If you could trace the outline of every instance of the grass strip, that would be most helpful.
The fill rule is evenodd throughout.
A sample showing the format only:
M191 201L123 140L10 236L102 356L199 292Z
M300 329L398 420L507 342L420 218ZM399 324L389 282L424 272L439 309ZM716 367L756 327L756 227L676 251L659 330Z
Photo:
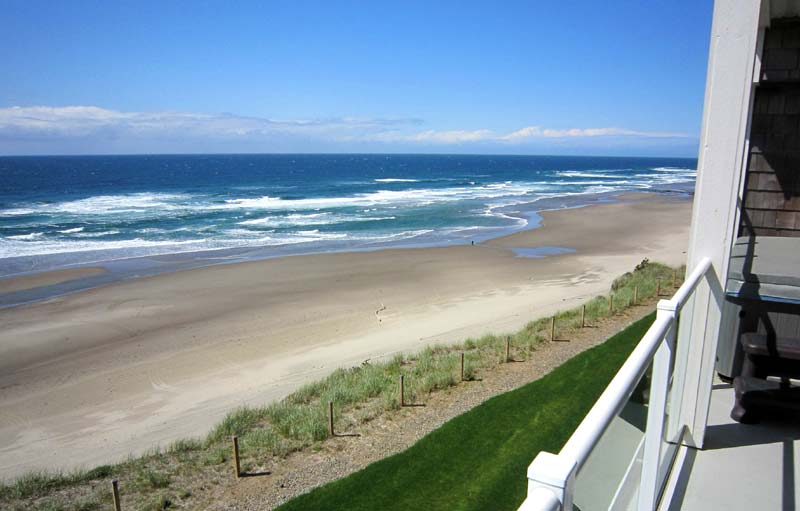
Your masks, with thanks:
M516 510L525 498L527 483L525 469L539 451L558 452L654 320L652 313L600 345L578 355L544 377L513 391L495 397L443 425L403 452L377 462L356 473L299 497L278 508L282 511L343 510L404 510L408 509L443 510Z

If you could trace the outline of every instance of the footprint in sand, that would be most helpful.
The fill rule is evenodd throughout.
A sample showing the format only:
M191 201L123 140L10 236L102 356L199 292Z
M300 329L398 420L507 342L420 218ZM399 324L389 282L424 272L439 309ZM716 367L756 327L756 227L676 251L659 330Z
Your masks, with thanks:
M173 386L166 383L160 378L151 376L150 378L150 382L153 389L158 391L174 393L177 392L177 388Z
M378 319L378 323L382 323L381 313L387 309L387 308L381 301L381 305L375 312L376 318Z

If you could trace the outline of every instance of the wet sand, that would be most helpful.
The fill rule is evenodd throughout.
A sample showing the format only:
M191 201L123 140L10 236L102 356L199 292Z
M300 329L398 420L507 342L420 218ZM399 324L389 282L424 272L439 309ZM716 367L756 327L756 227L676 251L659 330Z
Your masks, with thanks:
M18 277L0 279L0 294L21 291L59 284L98 275L102 275L106 271L102 268L96 267L84 267L80 268L60 270Z

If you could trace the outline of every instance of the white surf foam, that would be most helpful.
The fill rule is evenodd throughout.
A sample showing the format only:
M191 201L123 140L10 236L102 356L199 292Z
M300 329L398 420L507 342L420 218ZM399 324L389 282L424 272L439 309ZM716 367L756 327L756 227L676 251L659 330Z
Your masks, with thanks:
M392 220L396 218L394 216L382 217L336 214L324 212L325 213L305 214L290 214L282 216L269 216L261 218L257 218L238 222L239 225L275 228L318 225L331 225L344 223Z
M297 199L283 199L276 197L266 196L255 198L229 199L223 204L211 205L210 209L255 209L278 211L284 210L325 209L332 209L350 207L369 207L383 205L402 205L415 206L463 200L500 198L530 194L542 188L530 183L517 183L507 182L474 187L455 187L436 189L429 188L408 190L384 190L342 197L332 197Z
M115 235L120 234L120 230L108 230L110 231L88 232L83 232L75 234L74 237L79 238L91 238L107 236Z
M12 257L51 254L105 250L136 249L143 249L153 247L168 247L177 248L181 246L190 245L200 246L205 240L189 240L180 242L172 241L160 241L146 240L139 238L127 240L107 241L80 241L76 240L62 241L49 240L37 241L23 241L6 238L0 238L0 259Z
M654 167L650 170L654 170L657 172L686 172L697 173L697 169L691 169L683 167Z
M594 178L615 179L619 177L615 175L610 175L593 172L571 171L559 171L555 174L560 177L564 177L589 178Z
M42 215L63 214L79 216L137 213L153 210L161 211L180 209L184 206L173 202L186 199L190 197L182 194L152 193L137 193L121 195L104 195L94 196L83 199L53 203L41 203L27 204L21 207L7 209L0 212L1 216Z
M39 239L45 234L42 232L35 232L27 234L7 236L7 239L14 240L34 240Z

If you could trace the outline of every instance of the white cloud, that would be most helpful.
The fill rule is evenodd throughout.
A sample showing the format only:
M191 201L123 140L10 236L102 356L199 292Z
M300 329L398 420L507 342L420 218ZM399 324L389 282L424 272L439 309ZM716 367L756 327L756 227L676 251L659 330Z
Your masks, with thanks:
M324 119L293 119L285 120L242 116L231 114L212 114L169 112L123 112L91 106L78 106L56 107L35 106L0 108L0 136L22 136L81 137L107 134L141 136L179 135L183 137L239 137L268 136L276 134L308 134L331 135L338 133L366 131L371 132L395 128L399 126L418 124L422 121L411 119L372 119L350 118Z
M382 133L364 138L369 141L384 142L404 142L428 144L458 144L491 140L495 138L491 130L481 129L483 130L455 130L443 131L429 130L417 133L409 134L405 134L393 132Z
M447 145L451 144L482 143L522 144L542 139L564 139L610 137L624 137L653 139L692 138L687 134L668 132L656 132L640 131L616 128L560 129L548 129L535 126L530 126L505 134L499 134L487 129L473 130L455 130L443 131L429 130L414 134L404 134L392 132L380 134L369 138L369 140L387 142L409 142Z
M586 137L605 137L614 136L650 138L688 138L689 136L685 134L668 132L656 132L640 131L616 128L562 129L546 129L536 126L530 126L515 131L499 138L506 141L515 142L539 138L563 138Z
M638 131L620 128L552 129L531 125L503 135L488 129L466 130L414 130L423 122L417 119L375 119L350 117L326 119L276 119L228 114L214 114L171 112L124 112L91 106L74 106L58 107L34 106L26 107L0 108L0 141L23 141L43 144L50 140L67 144L75 140L90 141L99 146L108 141L130 144L145 140L156 141L160 144L170 140L179 140L186 143L214 142L220 144L230 144L234 141L260 144L265 147L277 140L304 140L333 147L342 143L367 143L436 146L475 144L523 145L538 140L573 139L606 137L650 139L692 138L680 133Z

